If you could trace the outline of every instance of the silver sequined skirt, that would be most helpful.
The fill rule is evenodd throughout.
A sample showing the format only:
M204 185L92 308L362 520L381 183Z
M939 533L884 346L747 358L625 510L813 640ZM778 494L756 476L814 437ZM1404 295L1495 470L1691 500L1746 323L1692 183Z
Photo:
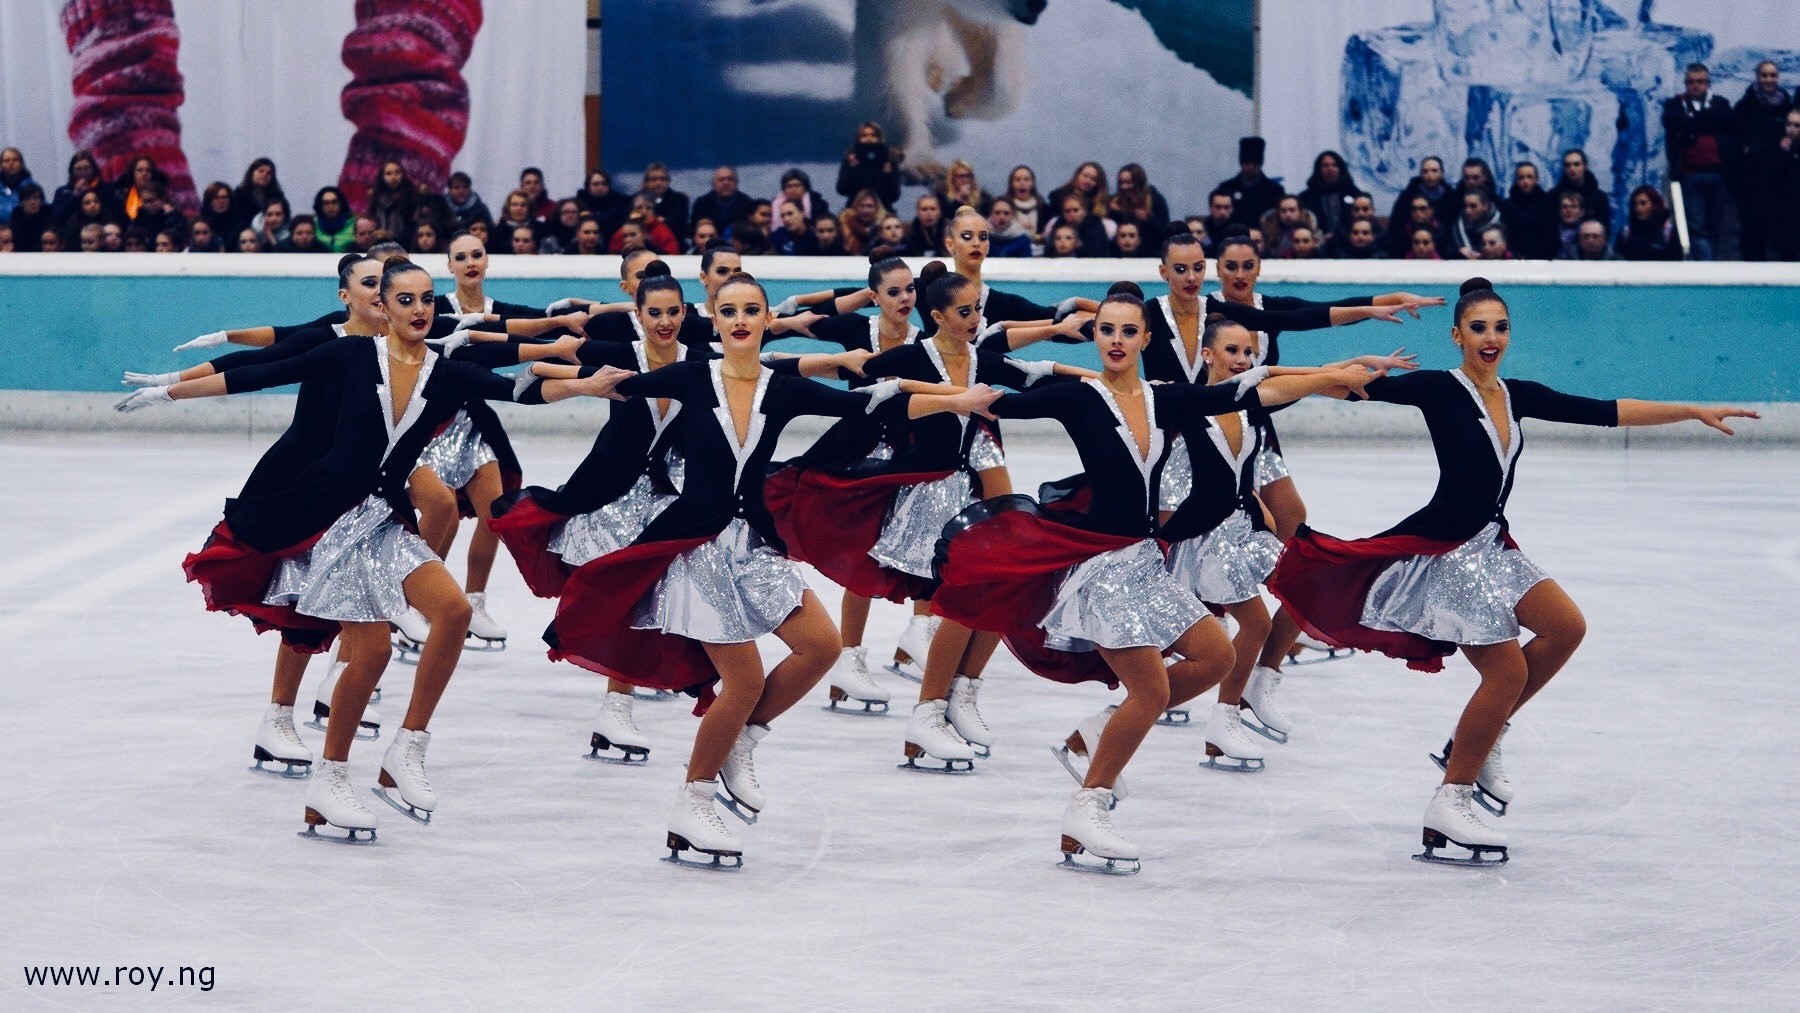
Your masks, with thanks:
M624 495L593 511L572 516L561 524L546 547L570 566L578 566L630 545L653 518L676 498L655 492L650 476L646 473Z
M264 598L265 604L292 604L299 613L315 617L350 622L390 621L400 616L408 607L403 588L404 581L416 568L439 559L420 537L393 520L391 506L380 496L372 495L337 519L307 553L284 560L271 581Z
M971 444L969 455L969 465L972 470L978 472L1005 466L1006 461L1003 450L986 428L978 428Z
M1174 578L1205 602L1223 605L1245 601L1259 594L1259 587L1274 569L1281 552L1281 543L1273 533L1255 529L1246 513L1240 508L1208 534L1178 542L1171 546L1167 565Z
M1163 557L1154 540L1148 539L1098 555L1079 564L1065 576L1040 627L1046 631L1046 646L1065 651L1084 651L1099 647L1114 649L1149 645L1164 651L1189 628L1208 615L1195 595L1176 582L1166 569Z
M1520 629L1515 609L1527 590L1549 577L1519 550L1507 548L1500 538L1500 524L1491 522L1476 536L1450 552L1436 556L1414 556L1393 563L1376 578L1366 599L1360 622L1371 629L1409 632L1430 639L1465 645L1497 644L1519 637Z
M736 518L716 537L675 557L664 575L636 606L632 627L638 629L655 629L707 643L744 643L771 632L800 606L807 585L796 565L766 544L742 518Z
M459 489L466 486L480 467L497 459L492 449L481 437L467 413L459 410L447 428L432 439L419 455L419 466L429 468L451 489Z
M1290 472L1281 454L1273 449L1265 448L1258 452L1255 462L1255 488L1260 489L1276 481L1290 477Z
M886 567L920 577L931 577L936 546L945 525L972 502L972 481L967 472L958 470L945 478L905 487L899 491L884 523L880 537L869 552L869 556Z

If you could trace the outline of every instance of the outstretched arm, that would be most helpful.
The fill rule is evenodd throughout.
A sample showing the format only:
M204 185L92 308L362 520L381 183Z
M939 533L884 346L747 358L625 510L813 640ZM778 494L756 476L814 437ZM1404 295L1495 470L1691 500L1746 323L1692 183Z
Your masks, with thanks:
M1760 419L1760 414L1754 411L1733 407L1704 406L1630 399L1619 399L1617 405L1619 426L1656 426L1692 420L1700 422L1729 436L1735 435L1735 431L1723 421L1730 418Z

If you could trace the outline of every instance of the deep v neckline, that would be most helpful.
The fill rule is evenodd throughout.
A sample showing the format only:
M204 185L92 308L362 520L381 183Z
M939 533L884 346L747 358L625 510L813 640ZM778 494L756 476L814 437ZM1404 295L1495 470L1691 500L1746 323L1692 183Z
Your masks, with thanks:
M424 412L426 400L423 392L439 357L429 346L399 416L395 415L395 390L385 336L371 341L377 359L380 381L377 393L381 417L387 437L387 447L383 457L384 462L399 441Z
M1172 345L1179 364L1190 383L1198 383L1204 357L1200 353L1200 333L1205 329L1200 325L1204 319L1204 296L1200 298L1201 306L1196 322L1196 342L1195 351L1190 359L1170 295L1158 297L1158 303L1172 334Z
M764 425L764 419L761 409L773 372L760 364L743 437L739 439L736 420L726 388L723 372L724 360L720 359L708 363L717 402L715 414L723 435L736 460L733 489L741 482L746 464L760 441Z
M675 399L665 398L649 398L648 405L656 434L659 436L680 410L682 404ZM647 340L640 340L632 344L640 373L648 373L653 369L648 360ZM680 362L679 353L675 361Z
M1504 380L1496 380L1500 384L1507 427L1506 440L1501 439L1498 426L1479 388L1459 367L1451 371L1474 401L1480 416L1480 424L1488 436L1503 475L1507 472L1516 456L1520 444L1517 420L1513 411L1509 388Z

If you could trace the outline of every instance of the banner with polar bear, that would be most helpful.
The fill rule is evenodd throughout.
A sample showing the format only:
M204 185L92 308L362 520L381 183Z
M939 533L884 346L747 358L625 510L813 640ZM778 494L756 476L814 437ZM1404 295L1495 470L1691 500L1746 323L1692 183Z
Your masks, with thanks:
M1784 0L1748 0L1724 5L1711 0L1362 0L1351 5L1304 0L1262 0L1260 114L1270 139L1268 172L1286 176L1290 190L1303 186L1318 151L1341 151L1358 185L1373 192L1384 211L1428 155L1442 156L1453 178L1465 157L1485 157L1505 186L1514 163L1530 159L1554 182L1563 150L1580 146L1620 215L1632 187L1663 184L1665 160L1660 103L1682 91L1684 66L1696 60L1710 65L1713 92L1735 103L1752 82L1757 61L1774 59L1790 89L1800 76L1800 6Z
M636 188L644 164L662 161L675 170L676 186L698 196L716 164L736 165L746 192L771 197L783 169L801 167L836 208L835 172L864 119L882 124L887 142L905 151L904 170L917 179L958 158L971 162L984 189L999 192L1014 164L1031 165L1045 194L1069 178L1081 161L1098 161L1111 177L1124 162L1139 162L1176 212L1203 211L1210 188L1236 172L1237 139L1250 131L1254 0L718 0L635 0L606 6L602 43L602 156L623 190Z

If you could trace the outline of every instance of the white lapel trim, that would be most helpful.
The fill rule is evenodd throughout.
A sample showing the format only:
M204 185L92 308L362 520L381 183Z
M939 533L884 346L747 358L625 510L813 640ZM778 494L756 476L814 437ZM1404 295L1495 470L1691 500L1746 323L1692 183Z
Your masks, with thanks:
M1233 466L1236 477L1241 478L1243 468L1254 455L1255 444L1254 433L1246 412L1241 411L1236 413L1240 421L1240 441L1239 450L1234 454L1230 448L1228 436L1220 426L1212 419L1207 420L1208 433L1221 457Z
M1157 297L1156 301L1170 329L1171 341L1177 360L1190 383L1197 383L1204 357L1196 356L1196 361L1190 363L1172 308L1172 301L1169 295ZM1202 310L1204 307L1204 298L1202 298Z
M654 428L653 440L660 437L669 424L680 411L681 402L675 399L668 399L667 413L659 412L657 406L658 398L647 398L647 406L652 417ZM647 373L651 371L647 356L647 341L641 340L632 344L633 349L640 373Z
M393 419L393 387L386 340L382 338L372 342L377 356L381 382L377 391L382 420L387 437L387 445L382 458L383 465L403 436L417 421L424 411L426 400L422 393L439 356L426 345L426 353L406 408L398 422Z
M728 445L732 449L736 462L732 489L735 493L748 461L758 444L764 428L764 417L761 410L772 372L759 364L758 378L751 406L745 441L741 444L737 441L735 421L732 416L729 400L723 384L723 360L715 360L708 365L718 404L714 411Z
M1496 426L1479 391L1470 379L1459 368L1451 371L1474 401L1480 415L1481 425L1488 436L1500 468L1503 482L1510 472L1519 452L1521 441L1518 423L1513 411L1509 388L1503 380L1499 381L1504 397L1510 440L1506 447L1502 447Z
M941 378L941 382L947 385L954 385L955 381L950 375L940 350L936 345L934 338L917 341L918 345L923 348L934 368ZM969 384L976 382L977 362L973 348L971 348ZM954 416L959 421L959 431L966 433L972 416L959 414Z
M1083 377L1082 381L1097 392L1117 422L1116 431L1121 438L1132 461L1139 471L1146 494L1146 503L1153 509L1157 490L1152 487L1150 476L1164 451L1164 434L1155 423L1153 389L1148 382L1140 379L1140 385L1145 404L1146 420L1149 431L1149 446L1147 455L1140 455L1135 437L1115 398L1101 379Z

